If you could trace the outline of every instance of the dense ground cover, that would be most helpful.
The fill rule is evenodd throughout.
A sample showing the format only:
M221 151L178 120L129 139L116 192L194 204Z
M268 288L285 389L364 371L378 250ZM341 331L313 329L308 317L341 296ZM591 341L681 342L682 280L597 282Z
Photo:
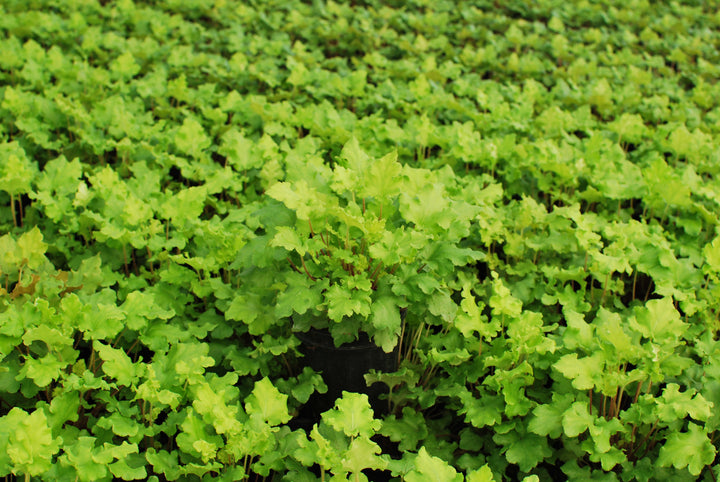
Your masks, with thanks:
M712 2L414 1L366 2L190 0L3 0L0 11L0 475L37 480L364 480L384 470L398 480L716 480L720 394L720 180L720 15ZM373 413L364 394L348 393L310 430L291 421L313 392L326 389L319 375L303 365L295 332L325 323L339 343L363 331L400 361L398 372L367 377L392 388L387 414Z

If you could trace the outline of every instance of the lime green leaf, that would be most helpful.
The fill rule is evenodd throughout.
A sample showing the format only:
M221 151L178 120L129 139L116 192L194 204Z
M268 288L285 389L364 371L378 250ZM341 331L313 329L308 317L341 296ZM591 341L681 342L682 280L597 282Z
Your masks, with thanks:
M21 376L32 379L38 387L45 387L55 380L59 378L61 374L61 370L67 366L69 362L64 362L51 353L39 359L30 358L26 359L20 372Z
M147 472L145 468L146 458L145 460L144 454L133 453L116 458L119 459L108 466L115 477L124 480L147 480ZM134 452L138 451L137 445L134 445Z
M201 124L192 118L186 118L176 134L174 139L176 147L183 153L188 154L195 158L200 158L202 151L211 145L211 140L207 135Z
M572 380L572 386L579 390L585 390L593 388L601 376L604 365L603 352L597 352L592 355L587 357L579 358L577 353L566 354L559 359L553 366L568 379Z
M207 188L204 186L194 186L182 190L175 194L172 194L162 205L160 210L163 216L177 223L181 222L198 220L204 208L207 195Z
M13 472L17 474L27 474L33 476L41 474L50 469L54 456L58 451L61 442L57 439L53 439L47 418L42 410L36 410L29 414L20 408L13 407L6 416L0 418L0 443L2 443L3 435L7 435L7 446L0 451L6 453L12 464Z
M122 350L113 348L96 340L93 343L93 347L98 353L103 362L103 370L107 375L116 379L120 385L130 386L136 382L140 374L138 372L138 366L134 365L129 356Z
M673 466L678 469L687 468L690 473L695 476L699 475L705 467L713 462L717 451L703 428L695 423L690 422L688 425L688 431L683 433L679 432L670 432L665 443L660 449L659 456L657 460L658 465L665 467Z
M360 436L369 438L375 434L381 427L381 422L375 419L366 394L354 393L343 391L341 398L337 399L334 408L322 414L322 420L338 431L342 432L351 437Z
M373 327L381 333L383 338L379 345L386 353L391 353L397 343L401 328L401 320L399 308L395 298L388 296L384 296L376 300L372 303L370 321ZM376 344L379 340L375 337Z
M287 402L288 396L280 393L278 389L266 377L256 383L252 392L246 399L245 404L245 408L248 414L258 413L269 425L277 425L287 422L291 417L288 411Z
M563 312L565 316L567 327L563 335L563 341L566 347L572 350L579 348L588 349L594 345L594 333L593 326L585 321L583 314L570 309L564 308Z
M405 480L409 482L463 482L463 475L459 473L443 459L429 455L425 447L421 447L414 462L414 469L405 476Z
M621 116L608 125L609 128L619 136L619 142L626 142L637 143L641 142L643 137L647 133L647 128L641 116L637 114L623 113Z
M369 156L362 150L356 137L352 136L345 144L340 154L341 159L346 160L348 169L353 172L361 175L367 171L369 166ZM355 184L346 186L344 188L351 190L357 186L356 179Z
M451 297L449 292L446 290L434 292L428 302L428 310L434 315L441 317L445 322L449 323L453 322L458 311L458 307Z
M281 202L290 209L294 211L299 219L304 220L321 216L337 204L337 200L317 191L316 189L308 185L304 179L294 183L284 182L278 182L269 187L265 192L268 196Z
M131 418L126 417L116 411L109 416L98 419L97 426L111 431L115 434L121 437L134 437L139 433L143 426Z
M593 451L597 453L606 453L610 451L612 447L610 440L612 436L619 432L624 432L624 427L621 421L615 417L608 420L601 418L596 418L589 427L589 432L593 439L594 443Z
M226 320L235 320L240 321L248 326L248 331L254 335L261 335L267 332L268 328L275 323L275 319L273 311L257 294L246 292L239 292L232 301L225 313Z
M43 234L37 227L33 227L31 230L24 233L17 239L17 253L22 263L26 263L30 269L36 269L46 262L45 253L47 249L48 245L43 242Z
M391 197L399 193L402 189L402 185L399 181L399 176L403 167L397 161L397 152L392 152L372 162L366 178L363 191L364 195L380 199Z
M387 460L378 456L381 452L381 448L374 442L367 438L359 437L352 440L345 456L341 461L342 467L351 473L359 473L365 469L371 469L382 470L387 467Z
M565 435L569 437L576 437L593 425L594 418L588 411L588 404L585 402L576 402L571 405L569 409L564 412L562 419L562 423Z
M208 425L190 409L185 419L181 425L182 432L177 435L176 439L178 448L187 453L199 456L206 462L214 458L217 451L223 443L221 436L215 435L208 434Z
M131 329L138 331L148 325L148 320L159 319L167 320L171 318L175 315L175 311L171 309L165 309L156 302L154 294L141 291L131 291L127 296L125 301L121 307L126 316L126 326Z
M222 137L220 147L218 151L220 154L225 155L230 163L237 171L242 172L251 169L261 168L264 162L262 157L254 154L252 141L244 137L242 133L235 129L229 129Z
M486 464L478 469L474 470L468 472L465 479L466 482L494 482L495 480L491 468Z
M4 142L0 144L0 190L4 191L14 196L22 193L26 193L30 191L32 183L37 173L37 168L27 157L25 152L18 142L14 141L9 143Z
M485 318L482 314L482 310L484 306L481 301L479 306L477 301L471 290L471 283L464 283L461 294L462 298L460 305L460 309L457 313L454 324L466 338L471 336L474 330L484 335Z
M676 420L682 420L689 414L694 420L705 421L709 419L713 412L713 403L708 401L700 394L695 393L694 389L688 389L683 392L679 391L680 386L676 383L668 383L664 389L661 396L657 398L658 410L658 418L664 422L670 423Z
M63 454L60 458L61 464L75 467L78 480L85 482L89 482L102 479L107 475L107 465L112 459L112 457L106 457L102 455L102 450L96 447L96 437L82 436L71 443L67 442L63 445Z
M707 244L703 249L703 253L706 262L710 269L715 272L720 272L720 236L716 236L711 243Z
M492 309L493 315L506 315L512 317L518 317L522 310L522 303L518 298L514 297L503 281L496 272L492 272L492 277L494 278L492 283L493 289L493 293L490 297L489 304Z
M636 322L630 321L631 326L637 329L644 337L661 342L677 340L689 327L681 320L680 315L675 308L671 298L663 298L648 301L644 307L637 307L635 315Z
M126 80L136 75L140 70L140 66L136 62L131 52L126 51L113 61L110 66L110 70Z
M614 348L614 359L621 360L626 360L631 359L633 354L638 352L631 338L622 327L628 324L622 321L620 315L609 311L601 307L598 311L594 321L595 329L598 338L604 341Z
M570 406L574 398L572 394L558 395L554 393L552 403L537 405L533 411L533 416L528 425L528 430L536 434L553 438L559 438L563 431L563 416Z
M303 256L307 253L308 248L306 239L301 239L297 231L293 228L285 226L280 226L276 228L276 232L270 243L270 246L281 247L290 252L295 251L301 256Z

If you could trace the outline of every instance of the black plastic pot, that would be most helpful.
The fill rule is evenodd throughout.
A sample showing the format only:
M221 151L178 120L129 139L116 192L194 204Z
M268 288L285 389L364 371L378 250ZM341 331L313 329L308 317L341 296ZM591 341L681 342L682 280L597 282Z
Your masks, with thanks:
M328 388L325 394L314 393L299 414L312 423L318 423L321 413L332 408L337 398L341 397L342 391L366 393L376 416L387 413L387 400L380 400L380 395L388 392L387 385L376 383L368 387L363 376L371 369L386 372L391 372L397 370L397 351L386 353L370 341L366 335L362 333L359 340L336 347L329 332L324 330L312 330L305 333L295 333L301 342L300 350L304 357L305 364L321 374Z

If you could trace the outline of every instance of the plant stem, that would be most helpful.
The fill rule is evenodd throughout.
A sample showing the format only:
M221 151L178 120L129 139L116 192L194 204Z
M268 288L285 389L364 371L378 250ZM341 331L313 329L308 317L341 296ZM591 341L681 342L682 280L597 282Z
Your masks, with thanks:
M610 273L608 272L606 275L605 283L604 284L600 302L600 304L601 306L604 302L606 295L607 289L609 282Z
M636 392L633 398L633 404L635 404L639 398L642 386L642 380L639 380L638 383L637 387Z
M398 351L397 362L397 366L400 366L402 355L402 345L404 337L404 335L407 323L403 320L401 329L401 333L398 342Z
M637 274L638 272L636 268L634 271L633 281L632 292L632 300L635 300L636 298L636 292Z
M315 278L310 274L308 269L305 263L304 258L305 257L301 257L302 266L303 266L305 272L311 281L316 281L316 278Z
M22 195L21 195L18 200L19 218L19 223L21 228L23 225L23 221L24 215L23 210L22 199Z
M15 227L18 227L16 216L15 205L14 196L11 192L10 196L11 204L11 211L12 215L13 223Z

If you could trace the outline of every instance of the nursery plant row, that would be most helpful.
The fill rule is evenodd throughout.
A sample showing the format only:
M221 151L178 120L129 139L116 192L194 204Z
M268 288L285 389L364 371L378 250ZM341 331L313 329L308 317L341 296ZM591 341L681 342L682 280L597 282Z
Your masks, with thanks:
M717 480L720 411L720 16L712 1L469 1L3 0L0 11L0 474L7 480L87 481L118 480L378 481Z

